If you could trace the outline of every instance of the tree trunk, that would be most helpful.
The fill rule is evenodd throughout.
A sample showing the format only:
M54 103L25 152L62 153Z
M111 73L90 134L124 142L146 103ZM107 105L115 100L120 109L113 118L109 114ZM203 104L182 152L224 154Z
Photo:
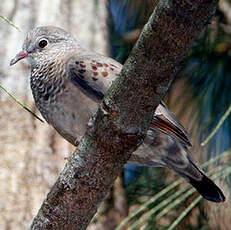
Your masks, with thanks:
M47 193L55 181L59 173L66 162L65 157L69 156L74 148L62 138L46 123L42 123L33 117L18 105L2 91L0 91L0 161L0 223L1 229L28 229L30 224L38 210ZM1 0L1 10L0 14L8 18L17 24L23 31L21 33L4 21L0 19L0 82L21 101L34 110L35 110L31 92L29 85L29 67L27 63L15 65L13 69L9 67L10 59L20 50L24 37L26 31L35 26L40 25L55 25L63 28L70 32L87 46L101 53L107 54L108 50L106 22L107 14L106 5L106 1L98 1L90 0L86 1L78 0L73 1L69 0L65 1L57 0L48 1L44 0L17 0L11 1L5 0Z

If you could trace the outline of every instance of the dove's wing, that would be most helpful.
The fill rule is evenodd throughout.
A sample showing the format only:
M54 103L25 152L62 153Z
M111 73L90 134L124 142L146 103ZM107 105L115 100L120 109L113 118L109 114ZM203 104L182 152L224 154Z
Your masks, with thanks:
M108 57L98 55L94 54L90 54L73 57L68 61L69 74L71 82L82 90L82 92L96 101L100 101L104 96L107 91L110 87L113 82L117 77L122 69L122 65L116 61ZM183 127L178 121L172 112L169 111L165 104L162 101L157 108L154 115L151 123L150 128L159 130L175 137L180 141L187 145L191 145L189 139L188 141L187 133Z
M70 59L68 63L68 68L70 72L69 76L72 83L78 87L86 94L94 100L99 102L103 98L105 94L110 87L112 83L117 77L120 72L122 65L114 60L110 58L99 55L84 55L75 57Z

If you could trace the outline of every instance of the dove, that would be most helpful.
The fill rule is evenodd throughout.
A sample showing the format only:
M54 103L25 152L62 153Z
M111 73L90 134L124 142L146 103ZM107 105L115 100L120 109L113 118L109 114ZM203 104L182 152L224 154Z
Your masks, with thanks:
M86 130L87 124L91 116L97 109L100 102L114 81L119 75L122 68L121 64L115 60L92 51L82 46L80 42L74 38L71 34L58 27L52 26L41 26L32 29L27 33L21 51L11 60L10 65L13 65L23 59L27 59L31 67L30 83L36 106L46 121L55 128L60 135L76 147ZM175 116L162 101L160 103L153 116L151 123L144 141L136 151L132 153L128 163L144 166L166 167L172 170L184 178L188 182L206 199L213 202L225 202L225 196L219 187L202 172L194 162L188 148L191 146L187 133Z

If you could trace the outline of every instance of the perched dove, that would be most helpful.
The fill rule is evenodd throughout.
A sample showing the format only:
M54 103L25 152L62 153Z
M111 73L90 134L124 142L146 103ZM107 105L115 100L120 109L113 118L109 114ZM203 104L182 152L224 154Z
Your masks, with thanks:
M92 113L96 111L99 103L109 88L120 72L122 65L114 60L83 48L75 38L67 32L60 28L51 26L44 26L35 28L29 31L26 36L23 46L22 51L17 54L10 64L12 65L22 59L26 58L29 62L31 66L31 86L36 105L45 119L50 124L67 140L74 145L76 145L85 132L88 121ZM162 102L157 108L143 144L132 154L129 162L140 165L149 166L163 166L171 169L186 179L206 199L215 202L224 202L225 198L222 192L194 163L186 146L190 145L186 132L174 116Z

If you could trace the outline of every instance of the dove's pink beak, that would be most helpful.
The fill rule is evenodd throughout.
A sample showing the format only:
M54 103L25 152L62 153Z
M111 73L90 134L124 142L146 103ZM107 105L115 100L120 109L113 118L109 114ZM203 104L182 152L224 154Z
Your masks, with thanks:
M27 57L28 56L28 52L24 51L21 51L11 60L10 65L11 66L18 62L18 61Z

